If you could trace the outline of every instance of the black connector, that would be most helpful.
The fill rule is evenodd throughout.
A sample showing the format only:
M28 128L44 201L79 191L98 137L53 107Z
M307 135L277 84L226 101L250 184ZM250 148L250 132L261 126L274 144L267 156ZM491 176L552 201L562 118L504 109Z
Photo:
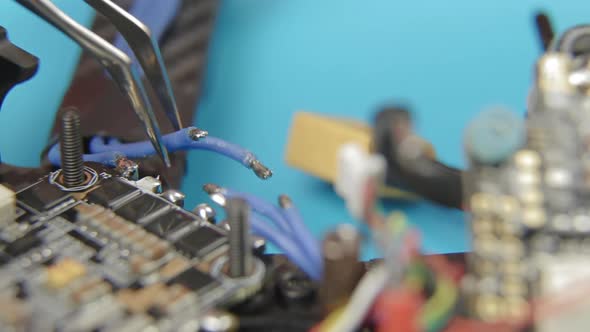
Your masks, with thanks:
M462 171L444 164L422 153L407 155L400 148L400 144L413 133L411 113L404 107L394 106L385 108L376 115L374 123L373 142L375 151L385 157L387 164L386 182L388 185L408 190L417 194L427 199L446 206L461 209L462 205Z

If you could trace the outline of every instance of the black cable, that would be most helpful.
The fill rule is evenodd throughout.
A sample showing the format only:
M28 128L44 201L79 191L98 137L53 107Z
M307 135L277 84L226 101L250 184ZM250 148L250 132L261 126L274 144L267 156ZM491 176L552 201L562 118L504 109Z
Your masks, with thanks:
M543 51L547 51L549 48L552 41L554 37L554 30L551 23L550 19L547 14L543 13L544 12L540 12L535 15L535 24L541 45Z
M412 135L412 127L411 114L403 107L395 106L384 109L375 116L374 129L374 150L385 157L388 166L386 180L387 185L404 188L416 193L425 198L446 206L461 209L462 205L462 174L461 170L448 166L421 153L412 156L404 155L400 149L400 145L404 139Z

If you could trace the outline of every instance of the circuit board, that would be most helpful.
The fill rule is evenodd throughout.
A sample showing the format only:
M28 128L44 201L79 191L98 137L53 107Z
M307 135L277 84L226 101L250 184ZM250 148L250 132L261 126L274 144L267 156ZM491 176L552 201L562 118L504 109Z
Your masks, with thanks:
M200 314L212 308L234 302L260 287L264 268L263 264L256 265L263 270L246 279L238 280L225 277L223 267L227 257L227 235L225 230L170 202L153 192L155 179L148 178L132 181L103 172L99 173L87 167L88 174L91 178L87 189L73 193L64 189L54 180L59 174L52 173L33 184L15 193L6 187L0 187L2 195L2 214L0 268L0 331L94 331L120 331L141 330L148 326L157 326L160 331L176 331L195 323Z

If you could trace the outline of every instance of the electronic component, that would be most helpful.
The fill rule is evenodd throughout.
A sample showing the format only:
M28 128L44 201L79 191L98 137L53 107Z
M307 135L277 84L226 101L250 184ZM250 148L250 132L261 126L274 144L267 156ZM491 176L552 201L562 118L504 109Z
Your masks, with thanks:
M69 193L61 191L59 188L51 184L45 180L43 180L17 193L16 198L19 201L29 207L34 209L39 212L48 210L63 202L70 197Z
M342 225L336 230L327 234L324 239L323 244L323 251L324 271L320 291L320 300L322 304L322 308L325 312L329 312L344 304L361 278L363 273L362 263L360 263L359 258L361 240L360 236L354 228L348 225ZM347 273L342 273L343 270L347 270Z
M84 234L77 230L73 230L69 232L68 233L68 234L86 246L98 252L99 251L103 248L103 246L100 242L93 238Z
M184 195L173 188L159 195L162 183L169 184L167 176L138 179L141 164L129 161L153 152L152 144L162 144L156 128L147 128L151 142L137 142L90 139L89 148L96 159L84 159L80 143L68 153L68 137L62 139L62 154L50 154L51 165L63 167L60 171L28 174L34 184L16 194L0 186L0 229L0 330L104 331L109 332L143 330L180 331L212 330L293 331L313 330L335 332L362 330L381 331L585 331L590 323L586 316L590 306L580 285L590 277L590 211L586 205L590 190L590 121L586 120L590 68L587 57L574 58L578 53L589 53L590 26L569 30L539 62L537 76L526 121L505 112L487 114L466 131L466 147L470 167L465 173L436 161L431 145L412 133L409 112L387 109L377 117L372 146L366 126L305 115L309 121L296 136L297 144L288 151L318 159L294 162L336 182L337 191L347 197L354 215L365 220L385 259L365 264L358 261L362 235L346 225L327 235L321 246L304 226L303 219L288 196L280 195L278 208L255 196L212 185L205 186L214 201L227 208L224 225L214 226L215 210L201 204L192 212L184 210ZM383 175L397 197L416 198L401 187L445 205L468 210L473 246L465 261L452 255L420 257L418 236L395 214L381 214L376 199ZM266 180L272 173L248 151L192 127L163 136L171 151L189 146L220 152L249 168ZM71 21L47 1L16 0L71 35L85 47L98 46L99 58L115 60L106 67L127 73L126 59ZM127 36L136 28L143 39L131 41L133 50L153 50L139 55L141 62L158 55L154 40L132 17L108 0L86 0ZM150 64L142 63L147 78L164 90L156 91L173 126L179 129L181 123L168 86L161 79L162 64L159 58ZM346 158L349 168L334 180L334 153L350 138L357 139L361 146ZM286 256L251 252L266 241L277 246ZM363 154L373 148L386 158L386 164ZM81 171L91 170L95 176L81 188ZM129 89L141 88L135 77L112 77L130 83ZM142 108L143 91L125 91L139 100L133 107ZM80 137L80 126L75 126L64 136ZM549 46L547 22L541 22L545 29L544 48ZM149 109L143 122L150 126ZM327 313L326 319L312 328Z
M244 298L244 286L226 285L212 270L213 260L227 258L227 251L220 250L227 242L226 234L195 215L160 197L123 179L103 173L97 183L89 186L86 192L71 194L63 192L43 180L18 193L19 216L25 220L37 217L29 222L9 224L0 229L1 248L0 255L0 268L10 264L14 275L23 276L22 285L26 285L26 291L15 291L15 297L28 308L29 303L42 302L51 297L68 300L56 300L51 313L43 311L40 317L45 325L66 331L141 325L156 321L172 319L179 326L186 323L185 310L198 314L206 308ZM3 322L0 316L0 328L16 322ZM64 202L69 202L67 208L55 209ZM214 251L218 253L213 257L206 257ZM46 215L51 211L58 211L53 215ZM194 264L204 268L199 271Z
M141 222L142 219L151 215L162 211L169 207L167 203L161 199L149 194L144 194L121 206L116 209L114 212L127 220L134 222Z
M129 184L122 182L124 181L113 178L108 178L110 179L103 180L98 188L90 192L87 196L89 202L102 205L106 207L113 207L120 203L124 200L135 194L139 194L139 191L134 187Z
M200 271L195 268L190 268L172 279L167 283L171 285L176 284L184 285L183 286L200 294L204 294L211 289L220 286L219 282L212 278L211 276Z
M227 240L220 231L218 231L210 227L200 227L185 235L175 242L175 246L181 251L192 257L203 257L210 253L217 248L225 244Z
M590 307L590 301L585 297L577 294L586 287L587 281L590 277L590 269L587 257L575 253L556 257L546 257L539 262L539 284L538 289L539 297L546 301L535 308L535 314L538 318L536 321L536 327L535 331L544 332L558 332L566 330L576 332L586 331L590 323L590 319L587 314ZM556 307L563 303L569 308L564 312L555 313ZM551 301L555 301L554 305Z
M37 247L43 243L43 240L38 236L37 231L32 231L12 242L7 245L4 249L6 253L12 256L17 256L21 255L34 248Z
M178 210L174 209L156 217L148 222L147 226L145 226L146 230L147 230L161 237L167 237L176 231L184 227L188 226L195 221L195 217L183 211Z
M54 265L48 267L46 273L47 277L46 281L47 287L55 290L60 289L71 283L72 281L85 275L86 273L86 267L79 262L73 259L69 258L65 258Z

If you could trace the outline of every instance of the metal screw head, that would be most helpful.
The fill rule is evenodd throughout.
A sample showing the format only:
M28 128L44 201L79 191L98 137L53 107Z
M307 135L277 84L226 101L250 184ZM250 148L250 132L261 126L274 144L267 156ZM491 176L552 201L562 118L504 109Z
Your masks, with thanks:
M205 203L201 203L196 206L192 211L192 212L196 214L203 219L209 222L214 224L216 221L216 211L209 205Z
M170 189L161 194L162 197L180 207L184 207L184 201L186 197L186 195L179 191L172 189Z

